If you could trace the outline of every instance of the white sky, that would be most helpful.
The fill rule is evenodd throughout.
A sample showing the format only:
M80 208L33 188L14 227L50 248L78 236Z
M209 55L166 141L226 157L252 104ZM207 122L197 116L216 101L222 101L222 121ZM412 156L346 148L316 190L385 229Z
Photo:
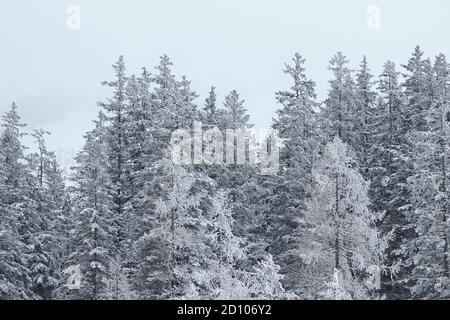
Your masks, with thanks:
M253 122L257 128L268 128L276 108L274 93L289 86L289 80L282 72L283 65L298 51L306 58L307 73L317 84L320 99L325 97L330 76L327 67L329 59L339 49L349 57L354 68L358 66L363 54L367 55L370 67L377 74L386 60L391 59L399 65L405 63L416 44L420 44L427 55L433 57L440 52L450 55L450 42L447 35L450 30L450 2L445 0L414 1L410 0L307 0L188 0L141 0L72 0L12 1L0 0L0 113L5 113L14 99L19 106L22 118L32 129L41 127L52 132L48 145L66 162L82 145L82 134L91 128L98 109L96 102L108 96L109 92L100 85L100 81L112 79L113 73L111 66L120 54L124 54L128 71L139 72L142 65L152 70L163 53L168 54L174 63L174 74L185 75L192 81L192 87L199 95L198 104L202 104L210 86L216 85L221 103L228 90L237 89L246 101ZM81 10L81 30L71 30L66 25L68 5L77 5ZM381 30L374 30L367 27L367 7L374 4L381 9Z

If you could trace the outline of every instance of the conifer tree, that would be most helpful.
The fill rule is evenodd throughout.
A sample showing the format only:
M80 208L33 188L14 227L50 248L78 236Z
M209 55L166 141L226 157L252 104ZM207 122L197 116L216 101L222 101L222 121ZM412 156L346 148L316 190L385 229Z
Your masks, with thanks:
M298 244L298 238L294 233L298 225L298 219L304 215L305 207L305 202L311 194L311 189L313 184L312 169L316 156L319 139L316 120L317 103L315 101L315 83L306 77L304 65L305 59L297 52L292 60L292 65L285 64L284 73L291 77L292 83L290 90L277 92L276 97L281 108L277 112L278 118L274 120L273 128L278 130L280 138L284 140L280 155L280 165L282 169L278 178L267 178L275 181L274 195L271 199L272 206L269 218L270 231L266 234L271 238L271 253L275 255L275 259L282 267L282 273L286 275L283 280L288 290L298 290L300 277L301 263L297 252Z
M367 61L366 56L364 56L360 66L360 69L356 75L355 94L355 112L352 116L352 130L354 137L352 145L358 160L360 169L364 176L367 177L368 171L368 161L369 149L373 142L373 138L370 125L371 126L373 119L374 108L376 101L376 93L372 88L373 83L372 80L373 75L370 72Z
M375 223L381 216L369 210L370 202L368 196L368 184L361 175L354 167L355 158L348 146L337 137L327 145L321 160L315 169L314 174L316 185L313 196L308 202L308 207L304 222L309 231L300 250L305 250L302 256L306 264L310 265L314 271L306 279L311 290L310 295L320 297L334 276L338 275L340 285L351 298L365 298L365 292L361 279L367 267L374 265L381 267L383 250L385 245L378 235ZM331 298L336 299L339 293L336 288Z
M74 266L79 266L81 277L80 288L71 290L64 287L59 295L66 298L94 300L111 298L112 294L117 294L117 288L107 290L107 281L112 279L114 275L110 271L109 265L114 259L117 251L116 244L117 225L114 219L115 212L111 209L108 185L107 148L108 148L107 133L105 125L105 117L101 111L95 129L85 135L86 142L82 150L76 157L77 164L74 168L73 180L76 184L72 189L74 207L71 219L72 227L70 231L71 238L69 255L65 259L65 269Z
M325 102L325 107L323 111L322 120L323 133L327 142L332 139L337 135L343 142L351 144L354 142L354 133L352 130L352 118L354 114L356 101L355 92L355 85L351 70L348 66L349 60L342 52L338 52L330 61L329 70L332 71L334 78L329 81L330 87L328 93L328 97Z
M412 198L413 210L410 218L417 235L413 240L411 244L414 248L412 259L414 265L411 276L414 281L411 292L413 298L440 299L450 296L448 238L449 234L448 223L448 178L449 124L448 120L449 108L450 86L449 67L445 57L442 53L436 59L433 69L433 76L431 80L432 88L432 97L430 109L426 111L426 122L424 131L418 131L412 136L414 148L415 172L414 176L410 179L412 187Z
M405 145L406 145L406 137L404 132L403 119L404 98L399 81L399 74L392 61L386 61L378 82L379 96L370 128L374 140L369 150L369 171L367 176L371 182L369 192L372 203L371 208L377 212L385 212L379 227L381 231L389 240L386 255L385 266L391 271L383 274L382 291L390 298L408 297L409 291L405 284L408 278L409 271L404 262L408 259L405 248L407 242L406 235L412 236L407 232L407 218L402 209L406 208L409 201L409 193L407 189L407 179L410 173L408 169Z
M21 123L17 110L17 106L13 103L10 110L2 116L2 126L3 132L0 137L0 214L2 223L0 225L0 299L32 299L36 298L31 289L30 271L27 266L29 261L27 244L29 233L28 229L30 215L28 203L28 181L29 173L25 163L24 147L20 141L24 135L22 129L25 125Z

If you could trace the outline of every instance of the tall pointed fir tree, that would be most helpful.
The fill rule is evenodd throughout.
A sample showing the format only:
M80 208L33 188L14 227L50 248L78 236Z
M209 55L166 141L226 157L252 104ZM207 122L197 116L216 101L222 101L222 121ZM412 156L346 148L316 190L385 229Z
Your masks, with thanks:
M148 176L146 174L149 163L155 160L153 146L154 140L150 131L154 121L152 113L152 103L150 89L151 80L150 75L144 67L140 78L132 75L127 83L126 94L126 121L124 125L127 137L126 160L125 164L126 180L125 184L129 190L130 200L124 208L127 221L127 229L126 233L128 236L126 247L130 247L135 240L141 235L140 224L140 220L146 209L146 197L143 191Z
M223 108L219 114L219 127L225 135L224 143L225 159L225 166L214 166L212 175L219 187L227 191L229 195L230 205L236 221L234 231L237 236L245 238L249 245L246 257L247 270L251 271L256 264L266 253L268 245L264 238L263 232L265 224L265 215L267 208L262 204L267 195L267 188L260 183L265 179L260 174L260 169L257 163L253 163L253 151L254 146L251 141L256 138L252 129L254 125L249 122L249 115L245 105L245 100L241 99L239 93L233 89L225 98ZM234 137L229 136L227 132L234 132Z
M244 105L245 101L241 99L239 94L236 90L232 90L225 98L222 109L215 111L215 121L205 123L206 128L216 127L220 130L223 136L223 145L222 150L224 154L217 157L222 157L224 165L220 164L211 165L206 163L195 169L205 174L216 181L218 188L223 188L229 192L232 209L238 222L238 227L236 231L239 236L243 235L249 226L249 219L253 218L248 213L249 198L250 194L245 191L246 187L252 185L254 181L254 172L248 162L249 158L248 150L249 136L250 138L248 129L253 126L249 123L249 116ZM212 90L209 97L206 102L206 118L210 111L212 102L216 98ZM245 154L244 159L238 158L242 151ZM244 144L239 143L240 137ZM242 159L244 163L240 163Z
M107 157L107 169L108 167L107 182L108 194L111 200L110 209L114 214L112 218L116 226L114 239L115 247L115 260L111 262L115 267L116 272L114 276L116 283L113 289L115 298L118 300L121 294L120 283L125 276L126 270L125 266L129 257L129 242L126 240L131 236L128 234L130 220L126 213L126 209L130 204L131 199L130 188L130 177L128 153L128 127L129 117L128 110L130 106L127 103L127 84L129 79L126 74L125 64L122 56L120 56L118 61L113 66L115 73L115 81L103 82L103 85L110 87L113 91L113 96L105 103L100 101L98 105L104 108L107 122L106 131L107 147L106 151Z
M0 137L0 215L2 223L0 225L0 299L32 299L37 297L31 290L32 284L28 267L29 259L28 252L29 234L27 230L32 212L29 211L29 181L30 174L25 164L24 147L20 141L23 136L22 129L24 127L17 112L17 106L13 103L10 110L2 116L2 124L3 132Z
M217 89L213 86L211 86L208 96L205 100L205 103L203 109L203 122L208 126L215 127L213 126L218 126L218 111L219 111L217 107L217 96L215 90Z
M176 117L176 129L183 128L188 128L192 127L194 120L200 120L200 114L195 103L195 99L199 97L196 92L191 89L191 82L185 77L187 76L182 76L180 81L177 82L177 89L179 97L177 102L175 115Z
M355 112L351 115L352 127L352 132L354 136L352 147L355 152L357 159L359 163L359 167L364 177L367 177L369 168L368 159L370 146L371 146L373 142L371 128L370 126L373 120L373 114L376 101L376 93L372 88L373 82L372 80L373 76L370 72L367 61L366 56L364 56L360 66L360 69L356 75L355 94Z
M406 138L404 128L403 116L404 100L399 81L399 74L393 62L387 61L379 78L378 85L379 95L371 123L369 127L374 137L369 151L369 169L367 177L371 181L369 193L371 198L373 211L385 213L379 227L383 235L389 240L384 264L390 272L383 273L381 289L388 299L406 298L410 295L406 285L409 275L409 269L405 266L408 256L406 248L407 239L411 237L406 216L403 210L409 202L409 193L407 187L407 179L410 173L406 153Z
M166 149L170 140L172 132L178 129L187 129L191 127L195 119L199 119L194 102L196 95L190 88L190 83L184 76L179 82L176 78L171 69L172 63L168 56L164 55L160 57L160 62L152 79L155 86L152 99L153 101L153 112L155 116L154 125L152 129L152 133L156 141L159 141L158 151L159 159L163 156L162 152Z
M249 116L246 109L244 105L245 101L241 99L239 94L236 90L232 90L225 98L224 105L225 114L227 126L228 129L235 129L233 130L239 129L250 128L251 126L249 123Z
M112 210L108 182L108 152L107 129L105 125L105 116L100 112L95 129L89 132L85 136L86 141L84 147L76 157L76 164L72 179L75 185L71 188L74 206L70 221L72 225L70 232L69 255L65 258L64 265L66 272L72 267L79 268L81 280L78 287L69 288L66 284L71 274L66 275L63 279L59 296L63 298L90 300L95 300L116 298L117 289L107 285L116 279L111 271L110 264L115 258L117 251L116 245L117 225L114 219L116 212Z
M315 83L306 77L304 65L305 61L297 52L292 60L292 65L286 64L283 72L291 78L292 84L290 90L277 92L276 97L277 101L281 107L277 112L278 118L274 119L273 128L279 131L279 135L283 142L280 157L280 163L281 171L279 176L267 177L273 184L270 200L271 210L267 216L269 228L267 235L271 240L270 251L275 257L276 262L281 265L281 271L285 276L283 281L287 289L295 292L301 295L301 277L302 263L297 251L298 247L298 237L294 232L298 226L298 219L302 217L305 211L305 202L311 195L311 189L313 184L312 167L315 160L319 141L316 120L317 102L316 104Z
M398 209L406 216L407 223L403 230L402 238L405 244L402 248L407 258L404 262L403 268L411 272L409 273L405 280L405 285L412 290L416 281L411 273L415 269L417 262L413 258L416 254L418 249L415 240L418 235L418 212L413 200L415 175L419 174L417 165L420 161L420 157L421 147L416 145L416 138L429 130L426 118L431 106L433 98L432 85L430 73L431 65L429 59L423 59L423 52L419 46L416 46L412 55L409 59L407 64L403 66L405 70L403 88L404 86L405 105L403 115L403 133L406 137L403 146L405 163L402 169L408 183L405 187L407 202L404 206Z
M412 260L414 264L412 275L414 282L412 289L412 298L429 299L444 299L450 297L449 264L449 246L448 203L449 199L448 174L450 139L449 123L450 81L449 66L444 55L440 54L436 59L432 70L431 89L431 107L425 113L425 130L416 132L412 137L415 150L415 175L411 178L412 184L412 195L413 213L411 218L418 236L412 242L414 248ZM425 70L429 69L425 65Z
M329 81L330 87L328 93L328 97L325 102L325 106L322 117L322 130L325 136L326 142L332 140L336 135L344 142L353 145L354 140L354 132L352 132L352 118L355 113L355 105L356 101L355 92L355 85L351 71L348 66L349 61L347 57L342 54L342 52L338 52L330 61L329 70L332 71L334 78Z
M111 208L115 213L115 220L117 224L117 235L115 240L118 247L124 238L123 231L123 213L127 195L125 188L124 174L126 157L125 152L126 145L125 120L126 122L125 114L126 110L125 99L125 94L127 79L125 66L122 55L114 66L116 81L106 82L101 83L113 89L113 97L105 103L99 102L98 104L106 110L105 114L108 124L106 127L108 148L105 150L108 158L107 166L111 179L111 183L109 193L113 201Z
M35 182L34 185L35 218L36 223L31 247L30 260L30 274L33 280L33 288L34 292L44 299L51 299L53 296L53 291L57 288L59 273L59 262L64 252L66 241L57 224L62 222L65 191L65 187L61 171L58 164L54 153L47 150L45 136L50 133L41 129L35 131L31 134L35 141L37 151L28 156L30 168L34 171Z

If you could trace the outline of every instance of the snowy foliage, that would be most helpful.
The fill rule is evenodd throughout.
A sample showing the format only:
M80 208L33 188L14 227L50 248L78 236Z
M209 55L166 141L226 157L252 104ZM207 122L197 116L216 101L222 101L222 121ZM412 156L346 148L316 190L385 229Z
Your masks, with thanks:
M448 299L450 295L449 254L450 70L445 55L439 54L433 62L416 46L408 62L398 70L392 61L386 61L378 78L372 75L367 58L363 58L357 70L351 68L349 59L339 51L328 64L332 75L325 102L317 101L315 83L306 76L305 60L298 52L282 71L292 80L289 88L274 93L278 108L272 127L278 130L281 138L280 169L277 175L261 175L261 165L176 165L169 159L172 133L178 129L194 130L193 121L201 121L206 129L252 129L245 101L235 89L221 99L212 85L201 108L187 76L178 77L172 71L173 62L164 54L155 69L142 68L140 74L128 74L122 55L113 66L113 80L102 83L112 94L97 104L100 109L92 129L84 135L84 145L77 155L70 176L65 178L55 155L46 145L47 131L39 129L27 133L15 104L2 115L0 137L0 299L72 299L95 300L144 299L380 299ZM34 143L33 148L25 148L22 139L28 134ZM234 146L238 142L234 138L223 145ZM236 161L236 152L224 156Z

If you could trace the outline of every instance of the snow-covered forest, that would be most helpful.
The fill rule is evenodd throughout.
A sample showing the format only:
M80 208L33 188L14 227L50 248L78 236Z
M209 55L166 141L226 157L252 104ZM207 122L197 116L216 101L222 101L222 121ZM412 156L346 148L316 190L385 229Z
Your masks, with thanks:
M20 116L20 108L14 104L1 117L0 149L0 299L284 299L450 299L449 265L450 127L450 67L443 53L432 59L426 57L418 46L401 66L387 60L380 75L372 75L367 59L363 57L358 70L351 70L347 57L339 51L328 63L333 78L328 82L328 97L324 102L317 99L315 82L306 76L304 57L297 53L282 69L292 85L275 93L278 111L272 125L282 140L277 175L263 175L259 165L177 165L170 159L171 133L180 128L192 128L194 121L201 121L205 127L222 130L252 128L243 96L232 90L220 106L213 86L203 103L186 77L176 77L171 70L172 62L165 54L156 68L137 74L128 74L123 56L114 63L114 78L101 84L110 88L111 95L98 104L100 110L92 130L84 134L84 147L78 152L70 175L64 176L54 153L46 147L46 130L28 131ZM28 149L23 141L25 134L33 138L35 146Z

